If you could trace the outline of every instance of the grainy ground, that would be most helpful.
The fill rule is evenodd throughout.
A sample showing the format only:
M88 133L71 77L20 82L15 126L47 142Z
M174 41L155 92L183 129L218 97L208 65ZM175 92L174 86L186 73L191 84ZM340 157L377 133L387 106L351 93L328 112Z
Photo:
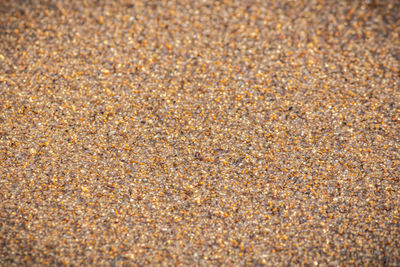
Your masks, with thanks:
M341 265L398 266L400 262L400 1L228 1L3 1L0 7L0 266L67 265L119 266L146 265L218 266Z

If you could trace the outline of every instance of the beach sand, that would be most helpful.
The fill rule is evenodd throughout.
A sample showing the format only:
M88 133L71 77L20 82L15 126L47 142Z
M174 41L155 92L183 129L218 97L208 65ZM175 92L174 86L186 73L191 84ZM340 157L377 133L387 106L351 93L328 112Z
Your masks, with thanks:
M400 265L400 1L188 1L121 1L1 1L0 10L0 266L66 265L81 266L291 266L298 265L343 266L347 265L396 266Z

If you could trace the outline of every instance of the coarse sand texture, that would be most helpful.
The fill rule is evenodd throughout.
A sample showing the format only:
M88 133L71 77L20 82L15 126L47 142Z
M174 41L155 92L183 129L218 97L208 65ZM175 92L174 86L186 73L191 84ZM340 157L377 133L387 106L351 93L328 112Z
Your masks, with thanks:
M400 266L400 0L297 0L178 0L113 0L32 0L0 0L0 266L340 266Z

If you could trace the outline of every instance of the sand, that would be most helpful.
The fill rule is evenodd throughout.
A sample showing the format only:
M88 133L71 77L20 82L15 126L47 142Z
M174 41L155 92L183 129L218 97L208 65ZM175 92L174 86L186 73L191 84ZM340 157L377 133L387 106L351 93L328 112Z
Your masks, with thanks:
M399 266L400 259L400 3L396 1L188 1L120 1L1 1L0 10L0 265L5 266L269 266L348 266Z

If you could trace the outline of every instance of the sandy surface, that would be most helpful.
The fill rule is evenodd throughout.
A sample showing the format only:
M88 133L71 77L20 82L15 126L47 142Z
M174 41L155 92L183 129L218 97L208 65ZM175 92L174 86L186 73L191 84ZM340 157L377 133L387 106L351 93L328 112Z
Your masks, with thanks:
M399 266L400 260L400 1L390 1L121 1L2 1L0 7L0 266L63 265L124 266L145 265L220 266L340 265Z

